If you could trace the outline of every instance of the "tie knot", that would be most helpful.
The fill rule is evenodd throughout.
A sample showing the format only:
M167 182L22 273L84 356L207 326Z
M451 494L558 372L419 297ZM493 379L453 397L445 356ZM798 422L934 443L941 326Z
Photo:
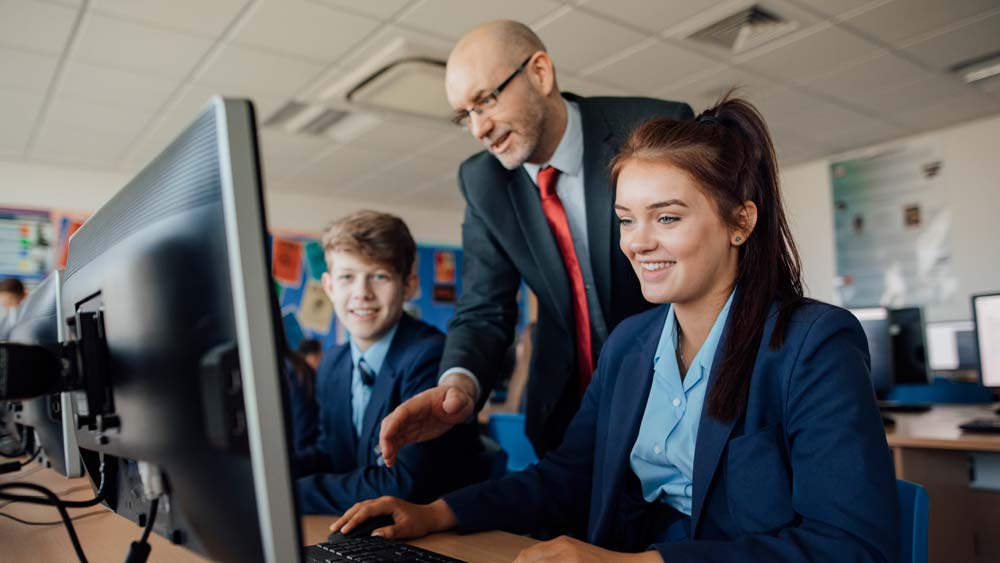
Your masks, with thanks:
M556 195L556 190L555 188L560 171L556 168L552 166L546 166L539 171L538 176L538 185L543 198L547 198Z
M361 378L362 383L367 386L371 386L374 384L375 376L374 372L363 358L361 358L358 363L358 367Z

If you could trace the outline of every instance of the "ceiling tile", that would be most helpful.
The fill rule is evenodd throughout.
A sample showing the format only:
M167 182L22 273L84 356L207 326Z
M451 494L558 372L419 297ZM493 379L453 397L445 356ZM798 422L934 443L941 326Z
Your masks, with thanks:
M136 109L71 100L64 97L56 97L46 111L44 123L69 126L77 129L130 137L134 140L149 123L155 114L151 111Z
M313 0L315 1L349 11L365 14L384 20L395 14L402 8L408 4L411 0L379 0L376 2L359 2L356 0Z
M401 157L416 154L429 144L438 144L454 133L454 126L446 123L437 124L432 122L420 123L392 116L387 118L376 126L366 131L351 141L352 146L357 146L396 153Z
M94 15L85 19L71 55L73 60L146 74L153 74L173 78L182 78L188 75L213 44L212 40L183 33L168 31L146 25L104 16Z
M907 110L894 115L895 118L918 131L928 131L954 125L977 118L982 118L1000 113L1000 101L976 91L971 91L939 99L921 107Z
M676 81L678 77L685 77L714 68L723 68L723 64L703 56L659 40L655 39L649 45L621 59L617 59L586 75L587 78L644 95L648 95Z
M426 0L400 19L399 24L453 39L459 38L478 24L497 19L511 19L529 24L560 7L559 3L548 0L509 0L502 2L470 2L466 0Z
M561 73L557 75L557 82L561 92L569 92L583 96L612 96L635 95L639 93L637 92L574 76L568 73Z
M802 81L821 73L833 66L860 59L878 50L877 45L837 26L820 26L816 31L775 49L755 55L747 59L740 58L741 65L786 80Z
M259 50L230 44L215 53L213 57L202 69L195 82L243 93L251 97L289 97L302 87L322 70L322 65Z
M647 0L586 0L581 5L583 10L593 12L609 19L626 23L648 32L656 33L678 24L691 17L696 15L717 4L721 4L723 0L664 0L651 2Z
M967 91L973 91L972 87L962 84L957 78L941 75L933 75L929 73L922 79L917 81L900 83L884 88L858 92L854 100L855 104L871 111L876 114L889 117L893 114L904 112L929 105L945 98L955 97Z
M823 75L803 83L809 90L838 98L850 103L870 92L897 84L910 83L927 77L926 71L921 67L906 60L890 51L885 50L856 64L846 67L840 67L828 74Z
M551 54L557 70L562 69L578 71L640 42L643 38L642 34L620 25L590 14L578 11L571 11L547 23L537 31Z
M937 69L946 70L952 66L975 58L1000 52L1000 11L991 16L979 19L971 23L934 36L905 45L902 50L920 61Z
M372 171L391 163L392 154L343 145L337 147L320 157L306 164L288 179L288 184L311 189L311 193L343 193L349 190L350 186Z
M457 171L457 164L446 159L432 158L427 154L420 157L405 159L395 163L391 167L379 168L373 168L373 172L364 178L360 184L351 188L351 193L357 193L366 197L387 195L396 195L412 191L415 187Z
M85 63L69 61L63 69L55 95L72 99L87 100L110 105L119 104L130 107L160 109L169 96L179 85L179 81L102 67Z
M223 32L251 0L212 0L207 2L203 0L92 0L90 9L96 13L108 14L154 25L160 27L215 37Z
M57 55L61 53L66 45L77 14L77 10L66 6L23 0L0 0L0 45L11 47L31 49L43 53Z
M707 108L719 100L722 95L732 88L737 87L736 94L753 102L759 100L761 96L777 88L777 84L749 70L733 67L724 67L720 69L710 70L690 80L676 84L668 85L654 93L654 97L689 103L696 113Z
M334 144L333 140L327 137L303 135L292 135L285 132L265 129L259 132L260 148L265 170L272 180L280 178L314 158Z
M909 38L951 25L968 17L996 8L996 0L964 0L957 2L938 0L894 0L874 7L846 20L846 24L889 44L897 44Z
M483 150L483 146L467 131L460 131L453 134L440 143L435 145L429 145L423 152L432 153L435 157L445 159L453 162L455 166L454 175L457 175L458 165L470 156Z
M42 103L42 98L36 95L0 89L0 121L3 125L0 129L0 151L9 154L14 153L18 154L22 153L33 129Z
M379 25L379 21L370 17L354 15L324 5L302 0L268 0L256 4L247 18L242 21L232 39L236 43L258 47L290 55L328 63L335 61L353 45L370 33Z
M838 16L863 7L861 6L879 4L886 0L793 0L799 3L809 7L827 16Z
M134 139L127 136L107 133L99 133L62 124L48 123L41 128L35 143L28 155L28 160L35 162L81 165L103 168L111 168Z
M58 60L56 56L44 55L27 51L5 48L0 48L0 88L39 93L43 93L47 90L54 75Z

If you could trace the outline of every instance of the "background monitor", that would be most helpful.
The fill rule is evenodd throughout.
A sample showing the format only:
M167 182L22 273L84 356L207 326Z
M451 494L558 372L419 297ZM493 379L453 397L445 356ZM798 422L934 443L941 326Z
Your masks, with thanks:
M12 410L15 423L22 426L24 431L33 432L42 451L42 461L60 473L69 477L82 476L82 467L74 432L73 414L69 393L48 395L24 401L12 401L8 406ZM61 272L56 271L47 276L30 294L21 305L19 315L8 336L9 341L24 344L40 345L54 350L60 341L59 314L58 316Z
M893 351L893 369L895 384L926 384L928 380L927 358L922 313L921 309L917 307L906 308L889 310L890 331Z
M881 307L859 308L850 310L859 320L866 335L871 361L870 370L872 382L877 396L882 397L890 390L894 383L893 372L893 352L890 334L889 310Z
M974 326L972 321L946 321L942 322L927 322L926 327L926 343L928 366L931 371L943 371L975 369L977 365L974 336Z
M215 98L187 129L74 234L70 241L62 300L68 339L76 344L85 387L78 395L80 448L119 459L119 503L112 507L122 511L121 499L136 498L145 503L161 489L167 494L153 530L217 561L298 561L301 541L292 487L279 364L281 331L277 305L270 279L265 238L266 229L253 108L249 102Z
M981 382L986 387L1000 390L1000 293L982 294L972 296L972 306L975 328L977 351Z

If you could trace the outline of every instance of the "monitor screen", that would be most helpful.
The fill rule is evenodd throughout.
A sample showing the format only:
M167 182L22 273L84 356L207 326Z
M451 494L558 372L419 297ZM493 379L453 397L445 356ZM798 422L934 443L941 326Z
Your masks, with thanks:
M889 314L891 341L893 352L893 375L895 384L928 384L928 373L922 310L916 307L897 309L890 309Z
M858 318L866 335L871 360L870 371L872 382L877 395L884 396L891 388L894 382L893 371L893 349L891 343L889 313L887 309L879 307L851 309L852 313Z
M216 561L298 561L301 543L292 487L279 364L283 338L276 300L270 280L262 188L253 108L248 101L215 98L177 138L77 231L70 240L62 297L62 313L68 341L76 348L83 389L76 393L79 423L76 432L81 449L114 458L122 476L114 509L127 516L163 496L153 530Z
M969 357L967 342L973 331L973 323L969 321L947 321L943 322L928 322L926 326L926 343L928 366L932 371L943 371L963 369L968 369L974 366L975 359Z
M1000 294L986 294L982 295L973 295L972 300L979 364L982 384L987 387L1000 388Z

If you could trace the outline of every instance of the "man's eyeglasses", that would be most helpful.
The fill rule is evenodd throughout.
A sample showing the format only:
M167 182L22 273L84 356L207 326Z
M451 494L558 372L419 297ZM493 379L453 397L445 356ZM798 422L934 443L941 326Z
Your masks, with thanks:
M510 83L516 76L524 70L533 56L532 54L522 62L513 73L502 82L491 92L483 96L468 109L458 110L452 118L452 122L456 125L463 127L467 127L469 123L471 112L481 116L484 111L495 107L499 95Z

